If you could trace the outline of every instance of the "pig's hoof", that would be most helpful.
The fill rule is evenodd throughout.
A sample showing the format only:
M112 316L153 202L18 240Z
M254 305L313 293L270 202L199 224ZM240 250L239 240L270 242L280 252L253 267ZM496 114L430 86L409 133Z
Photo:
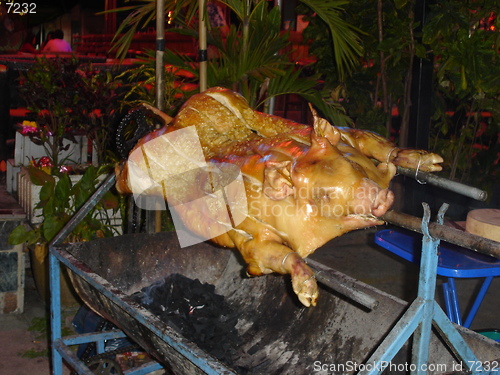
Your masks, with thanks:
M296 252L293 251L286 254L282 260L281 264L282 272L285 273L290 273L292 280L292 287L300 302L306 307L315 306L318 298L318 288L314 273L311 269L305 262L303 258L299 256Z
M443 158L439 155L422 150L408 149L403 149L398 152L396 157L393 161L394 164L406 168L417 169L424 172L436 172L442 170L442 166L440 165L443 161Z
M317 300L319 295L317 283L313 274L303 281L295 282L297 280L292 280L294 292L297 294L299 300L304 306L308 307L312 306L316 306Z

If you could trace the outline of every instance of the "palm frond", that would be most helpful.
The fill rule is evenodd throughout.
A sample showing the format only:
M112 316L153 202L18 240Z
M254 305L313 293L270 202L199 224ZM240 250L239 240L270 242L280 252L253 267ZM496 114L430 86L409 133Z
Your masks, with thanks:
M345 110L339 102L333 100L329 92L318 88L318 77L314 76L302 77L303 73L303 69L297 68L292 66L281 76L270 80L267 92L267 97L257 104L257 108L263 105L265 101L277 96L284 95L295 94L299 95L318 109L321 115L337 126L352 126L352 120L345 114Z
M339 70L340 77L343 78L359 63L359 58L362 52L362 48L360 39L358 35L361 31L352 25L342 19L341 14L343 11L343 6L349 2L342 0L299 0L317 14L322 20L326 22L330 30L331 34L334 52L334 57Z
M353 123L352 119L347 115L343 106L338 102L331 99L329 91L315 91L311 93L301 94L304 99L313 104L323 117L330 121L333 125L343 127L352 127Z

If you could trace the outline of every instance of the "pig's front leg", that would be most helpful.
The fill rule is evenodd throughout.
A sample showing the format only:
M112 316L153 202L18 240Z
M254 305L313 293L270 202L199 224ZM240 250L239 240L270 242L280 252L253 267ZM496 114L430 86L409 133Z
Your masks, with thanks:
M239 233L233 233L232 237L238 249L248 266L247 269L248 274L255 276L266 274L274 272L282 274L291 274L293 292L297 294L298 298L303 305L307 307L316 305L318 294L318 288L314 273L301 256L286 246L274 240L244 239Z
M397 147L393 143L377 134L369 131L349 128L338 128L341 134L342 140L360 151L367 156L383 163L391 162L395 165L407 168L416 169L427 172L436 172L442 170L441 164L444 159L439 155L424 150L414 149L405 149Z

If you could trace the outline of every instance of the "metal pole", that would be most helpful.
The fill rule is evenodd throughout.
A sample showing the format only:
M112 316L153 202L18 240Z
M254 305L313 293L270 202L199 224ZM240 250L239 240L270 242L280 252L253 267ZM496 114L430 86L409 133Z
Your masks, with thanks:
M386 366L381 365L389 363L413 334L412 362L411 375L422 375L427 373L427 368L429 349L432 325L436 328L443 341L459 361L465 365L472 374L477 374L482 371L481 365L469 346L446 316L434 298L438 253L439 239L433 236L429 223L430 211L428 204L424 204L424 217L419 224L419 232L423 233L422 246L422 256L420 269L418 295L368 360L364 368L357 375L373 375L382 373ZM438 215L438 220L442 223L447 206L443 205Z
M343 274L312 259L306 259L306 263L316 272L315 277L317 281L324 285L356 302L370 310L374 310L378 306L379 301L366 293L359 289L354 280Z
M199 70L200 80L199 78L200 92L206 91L207 87L207 66L208 56L206 34L206 23L205 14L206 16L205 7L205 0L199 0L199 57Z
M430 234L435 238L441 239L453 244L467 248L496 258L500 258L500 242L495 241L444 225L430 222L429 225ZM381 217L382 220L416 232L422 233L421 228L421 219L407 214L396 212L391 210Z
M418 297L423 299L423 316L421 321L414 333L412 349L412 364L417 364L417 369L412 371L410 375L423 375L427 373L424 369L424 364L428 362L430 341L431 337L432 321L434 313L434 306L435 290L437 275L436 271L438 264L438 248L440 240L431 237L428 230L428 226L430 219L430 207L425 203L423 203L424 211L424 216L421 223L421 230L423 234L422 243L422 249L418 288ZM442 224L444 219L444 214L449 205L444 204L439 211L438 218L438 223Z
M165 47L165 35L164 16L165 0L157 0L156 5L156 75L156 106L158 109L163 111L164 107L164 68L163 63Z
M434 174L401 167L397 167L398 173L415 179L418 181L423 181L428 183L460 194L477 200L484 201L487 199L487 192L483 190L473 187L451 180L438 176Z
M165 0L156 0L156 53L155 70L156 84L155 88L156 106L160 111L163 111L165 106L164 104L165 100L164 95L165 77L165 72L163 60L164 60L165 44L165 21L164 23L165 15ZM148 232L159 232L161 229L161 211L158 210L154 211L146 211L147 219L146 224Z
M267 113L272 115L275 113L276 103L276 97L274 96L268 100L268 106ZM282 7L282 1L284 0L275 0L275 6L281 9Z
M60 283L60 264L54 255L49 250L49 255L48 259L49 263L49 277L50 299L50 327L51 339L52 375L63 375L62 356L56 349L54 343L61 339L62 335L61 310Z

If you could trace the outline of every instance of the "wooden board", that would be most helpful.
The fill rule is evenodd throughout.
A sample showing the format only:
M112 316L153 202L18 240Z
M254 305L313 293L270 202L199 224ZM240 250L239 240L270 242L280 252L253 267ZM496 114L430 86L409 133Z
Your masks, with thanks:
M470 233L474 234L493 240L500 242L500 209L477 209L469 212L467 217L466 224L466 231Z

